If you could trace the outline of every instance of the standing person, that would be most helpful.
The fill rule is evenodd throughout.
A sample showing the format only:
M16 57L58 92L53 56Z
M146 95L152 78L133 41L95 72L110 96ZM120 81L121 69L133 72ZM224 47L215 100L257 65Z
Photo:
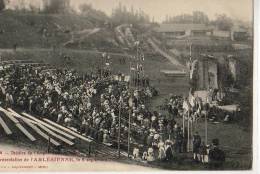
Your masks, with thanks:
M187 148L188 136L188 131L186 127L184 129L184 134L182 143L183 147L183 152L186 153L187 152Z
M148 147L148 152L147 161L150 162L154 161L155 159L154 155L154 151L152 147L150 147L149 149Z
M139 155L140 151L139 153L139 148L137 147L136 146L133 150L133 159L139 159Z
M204 142L202 142L199 150L200 155L200 159L199 159L202 163L206 163L206 159L205 158L207 154L207 148Z
M165 146L163 141L161 137L159 144L158 142L159 153L158 158L158 159L162 160L166 157L165 150Z
M199 151L201 143L201 138L199 134L197 133L199 132L195 132L194 136L193 137L193 157L195 161L198 161L199 159Z
M217 139L213 139L212 142L212 147L209 151L209 160L210 168L218 168L222 167L222 166L225 161L225 155L224 151L219 148L219 140Z
M172 145L171 141L169 140L167 140L166 142L166 146L165 150L166 148L165 154L166 152L166 156L165 160L168 161L172 161L173 159L173 153L171 145Z
M176 143L177 147L177 151L178 153L182 153L182 151L183 137L180 129L177 134L176 141L177 145Z

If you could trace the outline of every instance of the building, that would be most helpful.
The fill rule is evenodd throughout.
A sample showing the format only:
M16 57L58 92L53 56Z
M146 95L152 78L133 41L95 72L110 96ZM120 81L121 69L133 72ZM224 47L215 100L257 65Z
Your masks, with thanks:
M249 34L248 30L245 29L240 27L233 27L231 31L231 39L234 41L247 41L249 38Z
M213 30L212 35L214 37L218 39L229 40L231 39L231 32L229 31L217 30Z
M179 38L187 36L208 36L212 35L213 29L213 27L203 24L161 24L161 25L155 28L154 31L163 35L167 38L169 39L174 38Z

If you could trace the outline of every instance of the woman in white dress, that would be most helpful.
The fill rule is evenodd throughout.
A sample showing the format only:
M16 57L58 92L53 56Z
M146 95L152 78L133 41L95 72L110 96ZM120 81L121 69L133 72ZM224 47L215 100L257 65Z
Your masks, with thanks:
M158 158L159 160L163 160L166 156L165 151L165 145L163 141L162 142L162 138L158 144L159 152Z

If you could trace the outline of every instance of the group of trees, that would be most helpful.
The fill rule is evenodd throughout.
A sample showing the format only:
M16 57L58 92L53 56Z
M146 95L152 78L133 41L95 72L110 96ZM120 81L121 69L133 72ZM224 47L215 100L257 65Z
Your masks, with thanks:
M178 23L187 24L191 23L198 24L207 24L209 23L209 19L207 15L205 13L198 11L194 11L193 14L183 14L175 16L168 16L167 14L166 19L163 23Z
M218 27L218 29L227 31L231 29L233 25L233 20L229 17L224 14L219 14L215 17L217 18L210 23Z
M106 21L108 18L106 14L102 11L94 9L91 4L85 4L85 3L79 6L80 13L81 15L89 18L90 20L93 19L97 20L98 21L94 21L92 22L102 21Z
M136 11L133 7L133 5L129 11L126 7L127 6L123 6L120 2L118 6L118 7L112 10L111 21L115 23L129 23L133 24L140 23L149 23L150 21L149 15L148 15L143 11L141 9L137 10Z
M62 13L67 12L71 10L70 4L70 0L42 0L43 6L42 12L49 13ZM24 0L19 0L15 6L14 8L17 10L22 10L35 11L39 11L40 7L36 7L31 4L28 5L28 7L26 7L25 2ZM0 11L1 11L5 9L6 5L9 1L4 0L0 0Z
M230 18L224 14L218 14L214 20L209 20L209 17L203 12L199 11L195 11L191 14L183 14L175 16L171 16L167 15L165 21L162 23L172 24L176 23L187 24L191 23L198 24L204 24L209 25L207 24L215 25L218 29L223 30L229 30L233 27L233 22L231 18ZM112 14L110 18L111 22L118 24L125 23L129 23L133 24L140 23L149 23L150 21L149 15L145 13L140 9L136 10L132 7L128 9L120 3L116 8L112 10ZM67 13L73 11L70 5L70 0L42 0L43 4L43 8L41 12L48 13ZM94 19L100 19L100 21L104 20L108 20L109 18L105 13L99 10L94 9L90 4L82 4L79 8L81 15L91 17ZM6 0L0 0L0 11L6 8ZM39 11L29 5L31 11Z
M70 0L43 0L44 5L43 10L43 12L50 13L64 13L70 11L71 7L70 9Z
M232 19L224 14L217 14L215 20L209 20L209 17L203 12L199 11L195 11L191 14L183 14L175 16L168 16L167 14L165 21L163 21L163 23L170 24L179 24L177 23L186 24L206 24L206 25L210 24L215 26L219 29L222 30L226 30L226 31L231 29L233 25L233 23Z

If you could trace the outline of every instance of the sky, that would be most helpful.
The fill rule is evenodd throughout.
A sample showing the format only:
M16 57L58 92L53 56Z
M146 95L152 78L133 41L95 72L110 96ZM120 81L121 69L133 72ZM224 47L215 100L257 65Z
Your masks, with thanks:
M252 8L253 4L252 0L71 0L71 5L77 9L80 4L85 3L91 4L95 8L103 11L110 16L112 9L118 6L119 2L124 5L129 9L133 6L136 10L140 8L152 18L154 17L155 21L162 22L166 17L166 15L173 16L184 13L191 13L198 10L204 12L208 15L210 19L214 19L215 15L221 13L225 13L229 16L233 18L238 19L245 21L252 21L252 15L253 13ZM9 0L12 4L16 4L20 1L24 1L38 5L41 0Z

